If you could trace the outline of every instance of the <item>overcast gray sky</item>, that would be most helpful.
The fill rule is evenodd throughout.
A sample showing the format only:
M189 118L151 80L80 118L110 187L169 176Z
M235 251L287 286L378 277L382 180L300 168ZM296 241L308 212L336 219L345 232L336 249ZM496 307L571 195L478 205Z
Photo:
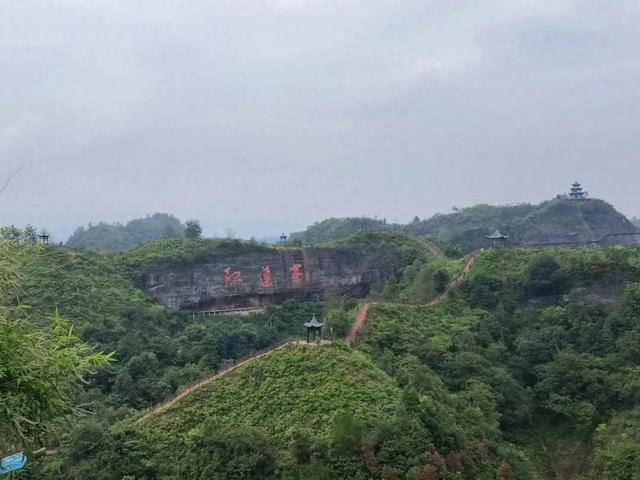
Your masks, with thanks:
M0 204L0 223L45 225L61 239L78 225L92 221L122 221L159 210L201 219L209 234L223 234L227 226L242 236L263 236L297 229L328 216L376 215L400 222L477 203L539 202L565 190L572 181L579 178L594 196L605 198L627 215L640 215L640 0L165 0L0 0L0 179L24 165Z

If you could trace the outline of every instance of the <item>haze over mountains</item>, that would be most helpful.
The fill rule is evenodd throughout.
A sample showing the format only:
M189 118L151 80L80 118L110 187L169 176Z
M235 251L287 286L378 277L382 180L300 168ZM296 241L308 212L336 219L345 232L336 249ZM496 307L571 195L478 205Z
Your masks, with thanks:
M287 240L311 245L344 238L358 231L398 230L411 234L460 245L466 252L481 245L485 236L497 230L510 237L513 244L529 244L574 243L598 241L609 234L628 234L636 231L637 227L611 205L601 200L571 201L564 199L555 199L537 205L523 204L512 206L500 206L480 205L459 209L452 213L438 215L422 220L417 217L410 223L404 225L391 223L386 220L363 217L333 218L317 222L303 231L292 233ZM110 225L101 223L87 228L79 227L66 244L71 247L94 250L127 250L142 242L167 238L183 238L185 226L174 216L163 214L155 214L145 219L133 220L124 225ZM273 237L269 243L277 243L280 239Z
M640 480L640 0L20 0L3 2L0 11L0 371L0 478L57 480Z
M0 119L0 179L24 164L11 189L12 206L0 212L0 224L44 225L63 241L80 223L122 221L158 211L202 219L208 235L223 235L227 226L243 237L272 235L298 230L312 220L340 216L379 215L397 223L479 203L539 202L551 197L576 178L628 215L640 216L636 192L640 174L637 95L640 9L636 1L550 0L463 2L355 0L322 2L316 0L178 1L160 5L150 0L99 2L66 0L5 2L0 22L0 69L11 73L0 80L6 94Z

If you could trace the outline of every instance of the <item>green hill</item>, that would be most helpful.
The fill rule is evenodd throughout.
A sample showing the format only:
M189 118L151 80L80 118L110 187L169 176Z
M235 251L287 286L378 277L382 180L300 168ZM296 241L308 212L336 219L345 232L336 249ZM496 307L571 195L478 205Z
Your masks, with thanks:
M359 231L378 231L394 229L398 229L398 225L387 224L386 220L381 220L364 217L349 217L347 218L329 218L308 227L303 231L299 232L295 232L290 235L290 241L300 241L305 244L316 244L345 238Z
M536 205L497 206L479 205L463 209L456 213L435 216L430 219L408 225L405 230L411 234L436 238L462 244L467 248L476 248L482 245L483 237L497 229L509 236L512 243L528 245L550 243L599 241L606 235L614 233L636 233L635 226L609 204L601 200L571 201L557 199Z
M422 479L455 480L509 478L517 479L608 480L632 477L640 450L637 405L640 400L638 339L640 335L640 254L637 247L488 249L482 252L462 284L437 306L424 307L460 270L462 262L436 257L421 239L396 232L363 232L325 245L321 248L394 252L404 269L374 292L376 301L352 349L342 344L344 333L354 319L354 299L332 298L328 303L288 302L254 317L193 318L159 307L134 286L132 273L149 265L197 262L240 249L266 248L249 242L167 241L148 243L131 252L107 255L45 246L21 250L23 298L38 321L56 307L71 320L82 337L116 352L118 362L92 379L87 400L93 400L97 415L58 424L47 444L56 448L59 454L32 466L36 478L107 480L114 478L157 479ZM301 333L301 321L313 314L327 319L326 336L334 341L333 345L287 347L253 361L197 390L157 416L135 423L149 407L173 395L177 389L252 352Z
M304 231L292 234L292 239L296 239L308 244L340 239L359 231L399 230L415 236L427 237L449 245L460 245L465 252L485 245L484 237L497 229L510 237L510 243L517 245L529 245L553 243L575 243L599 241L608 234L635 233L638 229L611 205L601 200L570 201L562 199L556 199L536 205L524 204L509 206L495 206L483 204L461 209L451 214L439 214L421 221L416 217L413 222L405 225L388 225L382 221L366 218L332 218L315 224Z
M126 259L132 254L102 254L41 245L37 247L18 251L21 268L20 300L34 321L47 325L47 318L57 311L73 325L75 332L88 342L107 352L115 351L117 362L94 377L91 384L92 394L100 403L137 408L147 407L162 400L183 386L234 359L268 346L289 335L293 328L300 329L299 320L324 311L317 303L288 302L271 308L267 313L248 317L224 317L224 321L214 318L196 319L167 309L155 303L133 284Z
M123 264L133 271L144 271L150 267L184 265L220 260L228 256L234 256L246 254L271 252L281 250L295 250L299 247L289 246L274 246L251 241L232 239L172 239L148 242L133 249L120 257ZM370 232L358 230L353 234L335 241L328 241L318 245L318 248L331 249L345 251L374 251L378 253L386 253L398 258L404 267L418 258L434 257L433 246L404 233L388 231Z
M154 451L160 455L168 449L183 458L192 457L195 464L203 464L202 452L192 451L192 438L208 431L255 430L265 437L278 452L276 456L279 464L285 465L293 461L289 445L301 431L318 441L329 442L336 417L341 413L349 413L361 422L362 428L370 430L375 423L393 417L395 405L400 401L400 390L388 376L374 366L366 356L342 347L327 345L317 347L304 345L287 347L248 364L207 386L191 394L165 412L140 424L140 434L154 445ZM198 478L187 474L189 462L183 462L176 474L192 478Z
M630 478L637 461L638 437L631 433L638 424L636 406L640 396L633 386L638 359L628 350L640 328L640 258L636 248L618 247L602 250L585 248L488 250L480 256L466 282L443 303L431 308L387 303L373 306L364 330L359 335L360 348L370 353L375 362L401 384L411 377L415 369L427 367L454 394L472 383L486 386L492 399L501 434L526 452L529 474L523 474L523 464L514 469L519 478L602 479ZM403 297L401 292L395 292L395 300Z
M135 219L124 224L107 224L102 222L97 225L90 225L86 227L79 227L68 240L66 245L71 248L100 251L124 251L130 249L143 242L165 238L184 238L184 227L179 219L171 215L160 213L156 213L145 218Z
M484 386L472 385L453 396L428 369L419 370L411 383L419 382L424 390L420 395L414 388L403 388L373 364L367 355L339 345L285 347L240 368L189 395L167 410L140 423L133 423L131 419L116 425L98 444L91 462L70 462L65 473L69 478L106 479L128 476L133 478L198 479L328 479L405 478L423 478L440 461L440 468L465 476L452 478L494 478L501 461L506 459L516 465L523 455L500 439L492 400ZM101 469L95 471L92 461L100 463Z

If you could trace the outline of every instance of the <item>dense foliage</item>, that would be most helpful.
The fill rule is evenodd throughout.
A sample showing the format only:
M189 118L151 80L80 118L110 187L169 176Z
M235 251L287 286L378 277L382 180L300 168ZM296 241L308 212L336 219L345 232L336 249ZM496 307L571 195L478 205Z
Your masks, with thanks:
M398 264L404 267L416 261L430 261L436 256L434 253L434 247L421 239L415 238L400 232L368 232L360 231L344 239L325 243L321 245L326 248L333 248L338 250L353 251L364 253L371 255L391 256L398 259Z
M96 352L76 335L71 326L56 313L51 318L47 328L37 328L26 315L23 307L16 301L19 297L18 283L19 267L16 248L5 242L0 242L0 452L8 448L36 441L53 419L60 414L76 411L76 395L84 385L82 381L96 369L106 367L112 356Z
M166 238L181 238L185 236L185 229L180 220L171 215L159 213L143 218L131 220L125 224L113 224L101 223L84 227L79 227L67 241L67 246L79 249L101 251L124 251L132 248L141 243Z
M445 239L455 244L461 244L468 250L482 246L484 236L491 233L496 229L510 236L511 242L518 244L534 244L599 240L609 233L635 233L635 227L609 204L601 200L577 201L569 201L556 199L536 205L523 204L511 206L501 206L479 205L463 209L447 215L437 215L427 220L410 224L404 230L416 235Z
M318 222L301 232L292 233L290 237L290 241L300 241L306 244L317 244L346 238L360 231L370 232L388 230L397 230L400 226L391 224L387 224L386 220L381 220L364 217L349 217L347 218L331 218Z
M638 229L611 205L601 200L575 201L556 199L538 205L524 204L505 206L480 205L459 209L449 214L439 214L422 221L417 217L407 225L388 224L383 221L366 218L333 218L316 223L302 232L292 234L292 238L311 244L341 239L359 231L377 231L384 230L401 231L416 236L427 237L440 244L449 256L455 256L486 245L485 237L498 229L504 234L509 235L511 244L541 244L561 242L577 242L596 241L611 233L633 233Z
M253 241L244 241L236 239L205 239L193 238L184 240L164 240L142 244L120 259L128 274L134 277L138 277L144 273L151 267L174 265L184 265L207 261L214 261L230 255L252 252L265 252L275 247Z
M91 461L69 461L59 466L67 478L113 479L113 471L135 473L137 478L266 479L401 478L494 478L504 457L517 464L522 454L505 444L499 451L490 451L485 436L497 436L497 420L489 390L472 384L464 393L452 396L428 370L416 373L415 384L428 390L429 398L419 396L416 389L403 388L371 363L367 355L338 346L290 346L248 365L193 393L164 413L138 424L126 421L113 427L96 442L95 451L103 472L96 472ZM75 441L65 447L70 460L77 455ZM123 441L134 448L122 450ZM140 464L139 458L145 458L144 467ZM465 437L471 440L464 446Z
M147 243L126 254L106 255L49 247L19 250L23 268L22 297L35 321L43 321L57 309L72 322L79 336L105 350L116 350L117 362L92 379L88 396L98 413L70 426L62 424L50 440L60 453L37 467L44 478L109 479L113 478L158 479L198 478L279 479L315 478L435 480L556 478L571 479L632 479L638 464L637 407L640 397L640 253L636 247L484 250L461 286L439 305L425 307L461 270L464 260L446 260L423 241L397 232L362 232L321 247L351 250L366 248L372 256L394 254L404 271L373 292L376 300L354 349L340 343L354 316L354 300L335 298L323 303L287 302L259 316L195 318L157 306L135 287L136 276L150 266L198 262L267 246L233 240L171 240ZM335 344L316 347L287 347L253 362L193 393L160 415L137 425L138 412L172 395L179 388L247 354L301 332L299 322L314 313L327 319L326 334Z
M12 225L10 226L0 228L0 240L8 242L21 247L32 247L36 245L38 241L38 234L36 229L30 225L26 225L23 229Z
M115 406L146 407L161 400L183 385L221 366L228 361L275 342L287 334L299 318L323 313L314 303L303 304L292 302L274 308L265 314L249 317L193 318L188 314L172 312L152 302L122 273L120 257L109 256L54 247L42 248L21 251L23 263L22 301L29 306L33 317L37 319L45 319L57 310L72 322L77 333L84 339L106 351L116 351L117 362L96 376L93 383L106 398L101 400Z
M380 305L375 307L362 337L366 349L383 369L401 384L410 385L416 370L428 368L453 396L472 385L483 385L492 400L499 429L489 444L499 447L504 441L519 443L532 459L527 464L545 478L598 478L615 479L632 478L637 463L635 436L628 437L621 425L631 424L635 416L627 411L634 409L640 400L638 377L640 357L635 353L640 331L640 258L638 249L618 247L604 250L586 249L539 250L490 250L481 255L465 284L447 301L430 309L401 305ZM514 465L513 471L517 478L526 478L524 465ZM397 285L392 298L402 299L403 289Z

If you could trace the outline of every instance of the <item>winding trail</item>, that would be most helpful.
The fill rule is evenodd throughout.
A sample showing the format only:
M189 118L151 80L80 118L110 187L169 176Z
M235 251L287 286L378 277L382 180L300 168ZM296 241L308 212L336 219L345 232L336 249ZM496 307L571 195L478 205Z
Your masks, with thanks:
M346 341L347 345L351 346L355 340L358 333L364 325L370 308L373 303L364 303L359 306L356 313L356 317L355 321L347 334Z
M466 261L461 272L454 280L450 282L442 293L430 302L420 306L429 307L437 305L447 299L451 291L459 287L464 281L467 275L479 257L481 251L474 251ZM356 317L354 322L346 336L346 343L350 346L355 342L357 335L364 325L371 306L378 302L368 302L360 305L356 313Z
M288 339L284 341L262 350L257 351L250 355L226 367L217 371L211 375L188 386L172 397L154 407L136 421L136 423L141 423L163 412L180 401L191 393L219 379L245 365L258 359L290 346L296 346L302 344L306 344L305 340L297 339ZM422 306L427 307L436 305L448 298L450 291L460 286L481 252L476 250L466 261L460 274L451 282L447 286L444 292L430 302ZM346 340L347 345L352 345L355 341L358 333L365 324L370 307L376 304L371 302L360 305L356 313L356 318L347 335ZM331 344L330 341L323 340L318 344L307 344L310 346Z
M427 247L432 253L435 257L441 260L447 260L447 256L441 248L431 241L425 239L424 241Z
M213 374L183 389L174 396L154 407L135 422L137 424L145 421L154 416L163 412L180 401L191 393L221 378L243 366L258 359L290 346L296 346L302 344L306 344L306 340L296 339L289 339L262 350L257 351L250 355L231 365L217 371ZM324 340L317 344L308 344L309 346L324 345L330 344L330 341Z

